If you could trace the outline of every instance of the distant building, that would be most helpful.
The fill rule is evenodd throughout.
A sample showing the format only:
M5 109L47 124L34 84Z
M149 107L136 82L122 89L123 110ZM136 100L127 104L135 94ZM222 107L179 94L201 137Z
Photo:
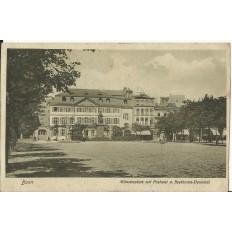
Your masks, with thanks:
M161 106L165 106L172 105L178 107L182 106L184 103L183 103L185 100L185 95L171 95L171 93L169 97L160 97L160 104Z
M178 107L182 106L184 103L185 99L185 95L170 95L168 102L168 104L174 104Z
M150 126L154 126L154 97L151 97L145 94L145 93L141 93L139 94L134 96L133 99L133 109L134 113L133 122L135 122L142 125Z

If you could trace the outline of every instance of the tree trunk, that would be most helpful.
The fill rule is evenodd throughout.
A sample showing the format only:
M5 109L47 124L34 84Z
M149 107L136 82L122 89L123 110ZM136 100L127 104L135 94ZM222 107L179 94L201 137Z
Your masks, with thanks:
M6 173L10 172L9 171L8 158L10 154L10 133L8 125L6 127L5 145L5 165Z

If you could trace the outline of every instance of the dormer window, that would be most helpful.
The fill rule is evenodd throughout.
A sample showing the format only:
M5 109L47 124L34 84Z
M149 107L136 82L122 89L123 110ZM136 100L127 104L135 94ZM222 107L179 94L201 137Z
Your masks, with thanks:
M108 97L106 100L106 103L110 103L110 99Z
M124 104L127 104L127 99L124 99Z
M66 101L66 97L62 97L62 101Z
M101 98L99 98L99 103L103 103L103 99Z
M74 97L71 97L70 100L70 102L74 102Z

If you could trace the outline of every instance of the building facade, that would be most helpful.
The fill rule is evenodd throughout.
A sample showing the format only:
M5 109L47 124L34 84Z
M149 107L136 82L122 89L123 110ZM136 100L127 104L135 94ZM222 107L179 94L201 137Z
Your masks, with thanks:
M154 98L149 96L144 93L140 93L140 94L134 96L133 101L133 114L134 112L133 122L136 123L147 126L149 126L153 127L154 125Z
M122 127L126 124L131 125L133 121L133 110L132 97L133 91L125 87L122 91L106 90L105 91L93 89L71 89L69 93L61 93L55 96L53 100L50 105L50 126L53 127L59 126L58 128L58 132L53 131L53 136L57 135L58 139L67 139L68 135L70 134L70 130L74 124L78 123L79 124L86 125L85 136L92 137L96 136L96 128L93 127L100 122L98 120L98 115L101 114L103 115L103 124L108 126L109 129L105 131L105 136L111 136L112 127L115 125Z
M104 136L108 137L112 136L113 126L125 127L130 128L133 123L136 123L145 126L147 126L153 129L159 117L165 117L168 113L176 108L175 104L170 102L170 97L163 98L162 103L158 105L153 97L151 97L144 93L141 93L133 95L133 91L126 87L122 90L109 90L87 89L70 89L69 93L60 93L58 94L46 104L47 108L46 115L39 119L44 122L39 129L35 131L34 136L38 139L52 139L63 140L70 139L71 131L74 125L77 124L85 125L85 129L83 132L83 136L87 136L90 138L96 137L99 132L97 126L99 123L99 115L102 114L102 124L105 125L104 130ZM173 98L175 102L175 97Z

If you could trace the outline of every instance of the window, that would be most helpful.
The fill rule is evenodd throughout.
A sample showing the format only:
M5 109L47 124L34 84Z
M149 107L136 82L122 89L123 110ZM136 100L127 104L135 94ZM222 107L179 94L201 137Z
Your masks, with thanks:
M141 118L141 124L144 125L144 118Z
M151 107L150 111L151 115L153 113L153 109Z
M88 112L88 108L84 108L84 112Z
M110 118L107 118L106 123L106 124L110 124Z
M66 101L66 97L62 97L62 101Z
M66 107L60 107L60 112L66 112Z
M138 124L139 122L139 118L137 116L136 121Z
M91 136L94 136L95 132L94 134L94 130L91 130Z
M99 103L103 103L103 99L101 98L99 98Z
M164 113L164 117L166 117L166 115L168 114Z
M64 125L65 125L67 121L66 117L62 117L61 120L61 124Z
M146 109L146 115L150 114L149 113L148 109Z
M127 99L124 99L124 104L127 104Z
M58 118L56 117L54 117L52 122L54 125L58 125Z
M141 115L144 115L144 109L141 109Z
M106 103L110 103L110 99L108 97L106 100Z
M110 108L106 108L106 113L110 113Z
M82 108L77 108L77 112L82 112Z
M77 119L77 123L81 123L81 118L79 116Z
M153 103L153 100L151 98L150 103L154 104Z
M88 119L89 118L85 117L85 124L88 124Z
M65 136L65 128L62 128L61 132L61 136Z
M71 97L70 100L70 102L74 102L74 97Z
M119 124L119 119L118 118L114 118L114 124Z
M158 111L157 116L160 117L160 113Z
M148 125L148 118L145 118L145 125Z
M90 118L90 123L93 124L95 123L95 119L94 118Z
M70 118L70 124L73 125L74 123L74 118Z
M46 130L42 129L41 128L38 132L38 135L46 135Z
M128 113L124 113L123 115L123 119L128 120L129 116L128 117Z
M58 107L53 107L53 112L57 112L58 111Z

